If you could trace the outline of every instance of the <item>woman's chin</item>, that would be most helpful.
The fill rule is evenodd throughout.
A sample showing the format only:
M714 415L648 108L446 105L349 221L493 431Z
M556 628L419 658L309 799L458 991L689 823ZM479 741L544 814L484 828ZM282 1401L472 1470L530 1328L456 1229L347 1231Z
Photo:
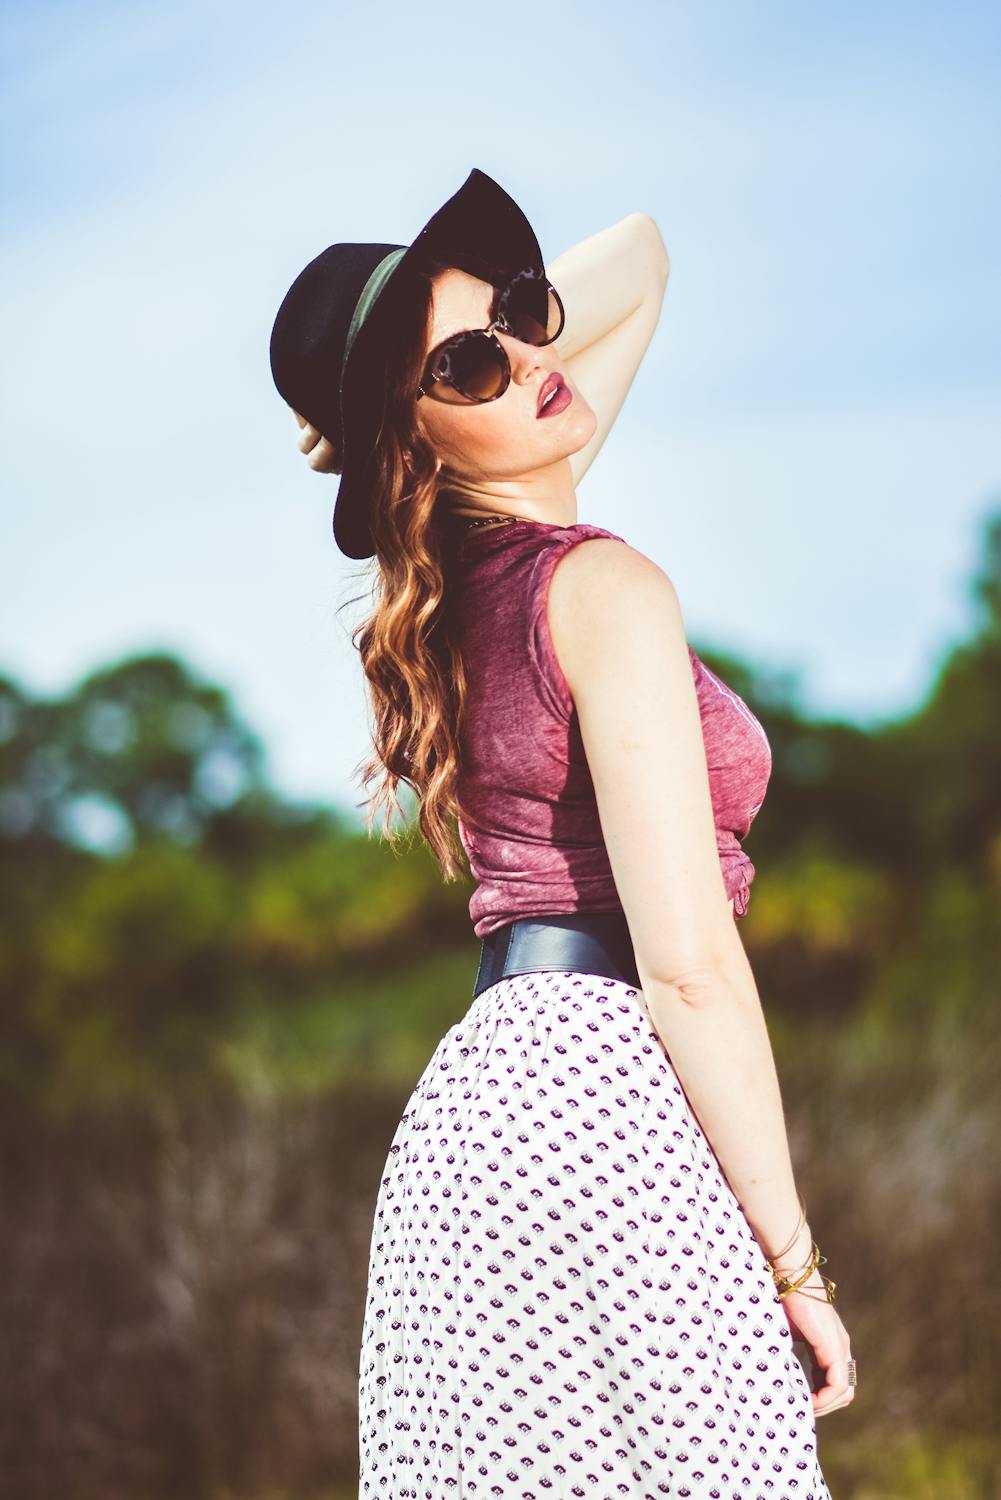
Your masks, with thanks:
M579 394L575 393L574 403L559 417L562 422L561 433L561 441L567 445L567 453L575 453L588 443L595 433L597 426L597 417L594 411Z

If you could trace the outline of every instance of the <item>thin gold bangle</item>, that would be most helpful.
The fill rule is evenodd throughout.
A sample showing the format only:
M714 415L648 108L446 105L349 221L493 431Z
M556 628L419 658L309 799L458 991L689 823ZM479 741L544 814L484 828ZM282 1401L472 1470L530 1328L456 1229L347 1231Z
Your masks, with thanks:
M801 1228L806 1221L806 1206L801 1195L797 1195L801 1210L800 1217L791 1237L785 1247L771 1256L769 1261L770 1265L773 1261L778 1260L786 1253L795 1241L799 1233Z

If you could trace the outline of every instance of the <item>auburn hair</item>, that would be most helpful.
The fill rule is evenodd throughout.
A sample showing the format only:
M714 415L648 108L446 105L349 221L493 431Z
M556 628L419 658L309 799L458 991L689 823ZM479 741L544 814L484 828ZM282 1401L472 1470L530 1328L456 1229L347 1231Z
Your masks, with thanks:
M381 393L382 422L366 476L375 553L366 571L371 574L373 611L351 633L367 682L373 754L355 768L364 789L377 782L375 791L367 794L366 826L370 837L378 810L384 809L382 832L389 840L409 840L411 827L399 796L400 783L412 789L418 804L417 826L448 882L466 874L459 830L460 729L466 696L466 675L456 644L447 586L447 560L458 534L444 507L447 476L434 449L417 425L415 393L424 371L433 304L433 277L456 263L425 255L419 264L400 269L369 315L377 319L377 387ZM463 270L493 281L489 268L463 261ZM402 827L394 834L393 813L401 815Z

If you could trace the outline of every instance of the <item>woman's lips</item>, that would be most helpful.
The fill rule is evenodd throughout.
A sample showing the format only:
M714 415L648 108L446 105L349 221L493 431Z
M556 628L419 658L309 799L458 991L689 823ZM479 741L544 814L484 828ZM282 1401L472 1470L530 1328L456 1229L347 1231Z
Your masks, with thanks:
M556 392L537 414L538 419L557 414L567 408L573 400L573 395L568 385L560 379Z

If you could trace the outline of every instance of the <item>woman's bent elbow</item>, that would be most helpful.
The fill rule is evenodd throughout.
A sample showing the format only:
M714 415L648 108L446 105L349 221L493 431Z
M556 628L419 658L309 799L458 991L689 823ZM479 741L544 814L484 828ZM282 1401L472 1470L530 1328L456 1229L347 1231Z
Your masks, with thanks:
M645 979L643 984L644 994L649 998L664 1004L689 1008L700 1008L728 1003L736 999L736 988L733 980L722 968L713 966L700 969L689 970L668 980L653 977Z

